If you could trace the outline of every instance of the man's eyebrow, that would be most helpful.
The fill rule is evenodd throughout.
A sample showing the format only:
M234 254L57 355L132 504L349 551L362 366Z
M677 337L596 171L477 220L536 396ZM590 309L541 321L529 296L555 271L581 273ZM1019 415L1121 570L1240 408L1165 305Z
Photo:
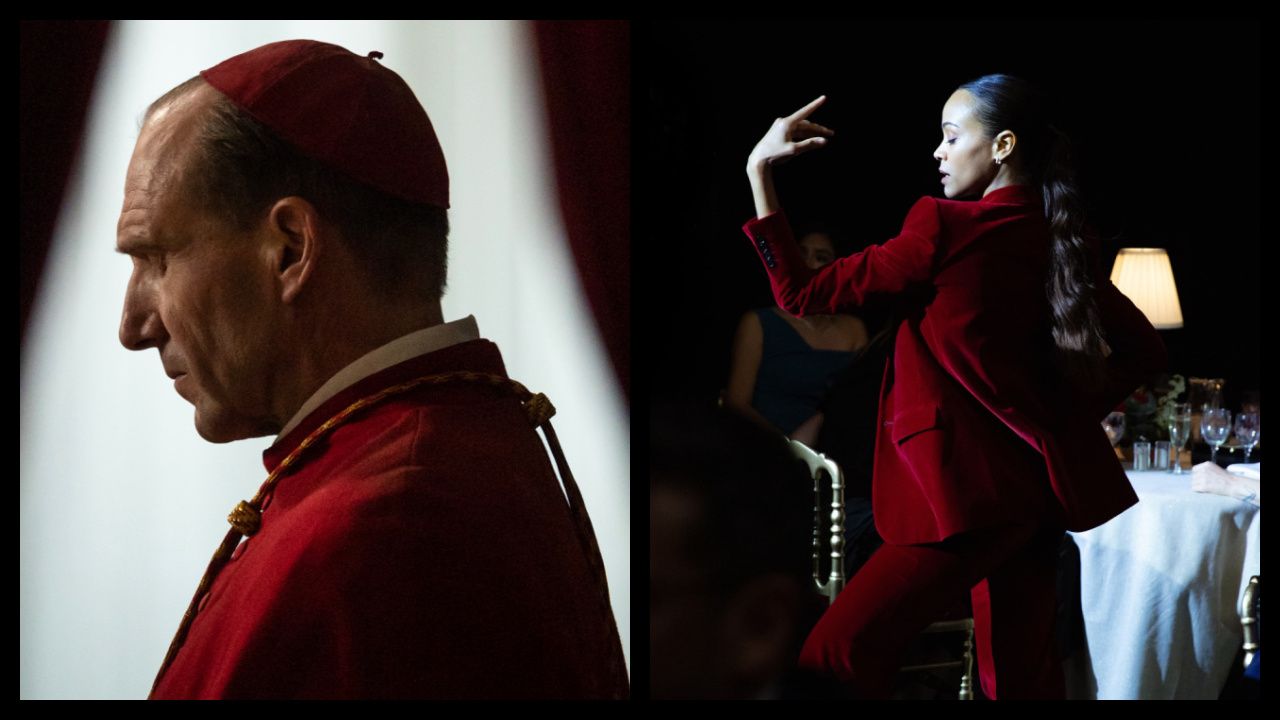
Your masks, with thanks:
M152 240L136 239L132 239L120 243L114 248L115 252L119 254L132 255L144 254L158 251L164 249L161 245Z

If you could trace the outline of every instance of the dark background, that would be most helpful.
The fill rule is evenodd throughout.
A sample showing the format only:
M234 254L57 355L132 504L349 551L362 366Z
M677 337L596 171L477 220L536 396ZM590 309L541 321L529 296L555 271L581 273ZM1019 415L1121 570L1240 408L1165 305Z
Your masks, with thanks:
M794 225L821 219L837 228L844 255L895 237L911 204L922 195L943 196L933 152L941 140L941 107L958 85L986 74L1007 72L1040 84L1056 98L1062 114L1058 123L1075 141L1078 172L1092 224L1105 236L1103 266L1109 269L1120 247L1162 247L1169 251L1184 317L1184 329L1160 332L1170 351L1170 373L1226 379L1226 406L1237 410L1243 391L1259 389L1260 146L1260 22L1252 20L1136 21L962 21L945 17L933 20L633 24L637 132L633 208L638 301L634 323L643 384L648 380L652 397L676 396L713 399L726 382L731 337L742 312L773 304L765 271L740 228L755 213L744 167L748 153L775 117L793 112L823 93L829 100L811 118L837 131L828 147L780 166L775 173L779 197Z

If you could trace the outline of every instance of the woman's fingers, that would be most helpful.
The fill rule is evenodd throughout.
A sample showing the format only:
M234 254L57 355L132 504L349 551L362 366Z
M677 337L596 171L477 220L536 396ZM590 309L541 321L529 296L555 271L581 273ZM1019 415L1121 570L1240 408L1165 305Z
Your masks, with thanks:
M826 96L822 95L817 98L796 112L789 116L789 120L802 120L808 116L825 102Z
M800 120L796 125L797 128L805 130L810 133L830 137L834 135L834 131L821 125L807 120Z
M827 141L825 137L814 137L794 144L794 149L796 154L819 148L825 145Z

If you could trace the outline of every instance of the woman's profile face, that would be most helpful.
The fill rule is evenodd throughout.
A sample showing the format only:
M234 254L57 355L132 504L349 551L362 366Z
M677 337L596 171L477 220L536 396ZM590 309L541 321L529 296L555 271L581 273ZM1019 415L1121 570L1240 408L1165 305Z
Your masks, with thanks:
M833 262L835 258L833 241L827 234L819 232L813 232L804 236L799 243L801 254L806 266L810 269L817 270Z
M942 142L935 151L934 158L938 161L942 186L946 197L952 199L975 195L981 195L997 174L998 167L994 164L993 143L985 134L974 113L974 96L964 89L955 92L945 104L942 113Z

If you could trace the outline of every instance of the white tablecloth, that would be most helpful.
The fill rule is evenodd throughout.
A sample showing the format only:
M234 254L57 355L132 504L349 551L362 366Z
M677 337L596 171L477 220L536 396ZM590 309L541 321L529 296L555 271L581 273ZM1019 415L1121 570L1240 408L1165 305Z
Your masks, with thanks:
M1242 640L1239 607L1248 578L1259 573L1260 509L1238 500L1190 491L1190 474L1174 475L1164 472L1128 472L1140 503L1098 528L1073 535L1081 553L1081 593L1086 647L1066 664L1069 697L1108 699L1217 699Z

